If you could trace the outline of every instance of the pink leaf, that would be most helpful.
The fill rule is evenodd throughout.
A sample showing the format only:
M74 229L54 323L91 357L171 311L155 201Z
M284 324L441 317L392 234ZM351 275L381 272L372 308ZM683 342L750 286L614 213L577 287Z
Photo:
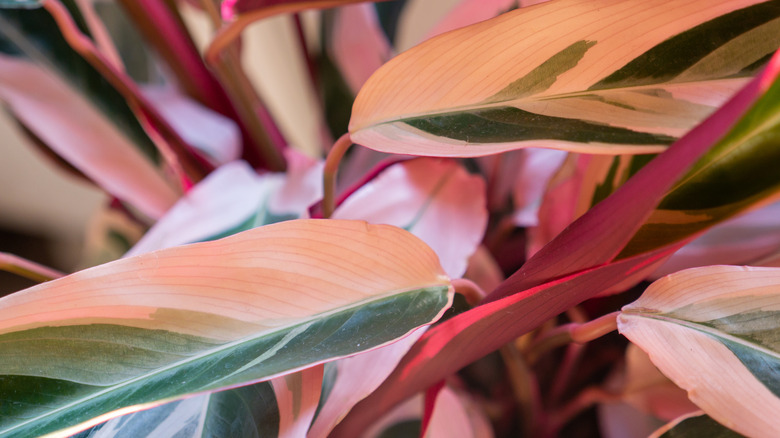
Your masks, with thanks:
M684 244L684 240L652 251L616 261L612 260L632 237L666 192L698 157L707 151L772 83L780 71L780 56L775 56L768 69L739 92L722 108L645 167L610 197L595 206L546 246L489 296L484 304L454 317L429 330L407 355L397 369L377 391L358 405L337 430L343 436L355 436L367 426L367 420L469 363L536 327L546 320L646 269L664 259Z
M114 128L98 110L56 76L28 62L0 55L0 97L9 105L19 120L58 154L111 194L135 206L143 213L153 218L160 218L179 196L126 137Z
M437 253L446 272L453 278L461 277L465 271L468 258L475 250L482 238L487 222L487 213L485 207L484 182L478 177L470 175L454 161L441 159L422 158L408 161L391 166L371 182L365 185L342 203L334 213L333 218L361 219L373 223L381 223L399 226L407 229L427 243Z
M392 55L392 50L390 44L381 27L375 10L372 4L360 4L342 7L337 13L334 24L333 41L330 51L343 76L353 93L356 94L371 74L384 64Z

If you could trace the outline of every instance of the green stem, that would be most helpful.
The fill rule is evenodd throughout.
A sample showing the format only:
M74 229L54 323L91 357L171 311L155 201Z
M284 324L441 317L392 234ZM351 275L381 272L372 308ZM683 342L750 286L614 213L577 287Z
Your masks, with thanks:
M324 218L330 218L335 208L336 179L337 175L338 167L346 151L351 147L352 143L349 133L344 133L334 144L327 156L324 167L323 175L324 179L323 183L324 187L322 208Z
M522 436L527 437L536 436L536 432L538 427L538 418L541 413L541 398L537 379L527 362L523 359L522 355L514 345L510 343L502 347L499 351L506 366L509 379L522 421Z
M577 397L570 402L559 409L551 412L548 416L544 430L544 436L557 436L559 430L580 413L598 403L616 402L622 400L622 395L609 392L599 387L589 387L580 392Z
M534 363L539 357L556 348L563 346L572 342L583 344L596 339L617 329L617 317L620 312L613 312L590 321L583 323L573 323L560 326L546 333L532 344L528 349L527 356L530 363Z

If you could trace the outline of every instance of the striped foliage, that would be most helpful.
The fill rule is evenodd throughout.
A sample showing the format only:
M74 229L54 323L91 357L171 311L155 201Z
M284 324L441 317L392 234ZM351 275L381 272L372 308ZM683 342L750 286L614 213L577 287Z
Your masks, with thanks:
M631 0L560 0L514 11L499 17L436 37L394 58L370 78L357 97L349 127L353 141L380 151L437 156L478 156L530 146L547 147L592 153L614 154L659 152L708 115L762 65L780 44L780 1L710 0L636 2Z
M780 321L777 314L780 307L780 270L773 268L712 266L681 271L654 282L637 301L624 307L618 319L619 331L647 352L657 367L679 386L688 391L689 398L714 419L745 435L757 437L773 437L780 428L780 418L776 414L780 406Z
M72 433L113 416L191 394L252 383L386 344L438 318L451 301L450 285L434 253L424 243L401 229L352 221L297 220L258 228L220 240L166 249L106 264L22 291L0 300L0 341L5 342L0 358L0 394L5 401L0 408L0 436L32 436L59 431Z
M731 130L710 148L670 190L617 258L639 254L689 237L746 210L767 204L779 198L780 180L775 166L780 158L780 81L775 80L753 106L745 113Z
M278 436L279 424L279 414L275 398L270 384L266 382L256 384L231 390L211 393L172 402L150 409L115 418L91 429L77 434L72 438L106 438L123 437L146 438L158 437L205 438L263 436Z

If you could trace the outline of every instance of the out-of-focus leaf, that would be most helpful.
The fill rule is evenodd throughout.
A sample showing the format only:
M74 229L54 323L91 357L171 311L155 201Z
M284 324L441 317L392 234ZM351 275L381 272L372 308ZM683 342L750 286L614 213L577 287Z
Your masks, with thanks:
M279 415L279 431L277 436L281 438L299 438L306 437L319 402L323 381L323 371L324 365L320 365L274 379L270 382L276 396Z
M469 259L467 270L464 274L464 277L470 279L488 293L500 284L504 279L503 273L493 257L485 246L480 245Z
M0 0L0 8L8 8L15 9L15 8L32 9L37 8L41 6L42 0Z
M542 198L539 224L529 232L529 255L533 254L550 241L570 224L592 207L615 191L652 159L656 155L634 155L604 156L585 154L570 154L567 164L555 174L549 187Z
M356 221L295 220L266 226L216 241L166 249L102 265L0 299L0 338L6 345L0 358L0 390L6 399L0 425L0 436L39 435L59 431L72 433L117 415L196 393L245 385L374 348L393 341L439 318L452 301L451 287L433 251L420 240L399 228Z
M743 435L731 430L717 422L705 414L699 413L680 418L670 423L653 433L649 438L743 438Z
M461 277L465 271L468 259L481 241L487 222L484 182L478 176L470 175L454 161L435 159L416 159L394 165L346 199L333 214L334 218L365 220L372 223L384 223L404 228L421 238L438 254L447 273L453 278Z
M179 134L185 141L204 154L211 164L217 167L221 165L238 159L241 155L242 140L240 131L235 122L201 105L172 89L155 87L143 89L144 95L152 103L162 116Z
M733 92L780 46L780 4L774 1L761 3L755 0L698 0L682 7L672 2L653 2L652 7L629 0L563 0L523 9L436 37L394 58L370 78L356 99L350 124L351 139L359 144L385 152L441 156L478 156L530 146L607 154L659 152L709 114Z
M165 437L196 438L247 437L251 436L266 437L278 436L279 426L279 418L275 396L269 383L264 382L230 390L205 394L169 403L150 409L118 417L73 436L73 438L120 438L124 437L143 438Z
M525 149L522 155L513 188L512 195L516 211L513 216L515 225L523 227L535 226L539 224L538 213L543 195L551 179L563 163L567 155L564 151L544 149Z
M780 250L780 204L776 203L727 221L714 227L676 252L660 269L653 274L654 279L685 269L702 266L723 264L738 265L756 265L761 263L767 256Z
M149 161L134 146L129 139L112 124L106 116L58 77L26 60L0 55L0 96L10 107L18 119L52 149L108 192L132 205L148 216L158 219L179 197Z
M53 72L69 84L72 89L80 94L96 108L119 131L131 141L133 145L153 160L157 159L156 148L123 98L113 86L85 60L71 48L63 38L56 24L48 12L41 9L35 10L0 10L0 53L24 57ZM80 16L73 17L79 22Z
M623 307L618 319L619 331L648 353L654 364L677 385L688 391L689 398L714 419L745 435L757 437L773 437L780 428L780 418L775 414L780 408L780 342L780 319L777 314L780 304L780 270L773 268L713 266L682 271L663 278L652 284L637 301Z
M437 395L432 415L424 436L426 438L446 438L451 437L474 438L493 438L493 432L489 421L485 414L474 402L470 400L466 394L460 394L446 385Z
M329 49L331 57L335 62L355 96L370 75L385 63L391 56L392 50L390 44L380 26L376 11L371 3L346 6L336 11L333 24L331 42Z
M654 431L664 424L664 422L636 409L632 406L623 402L618 403L607 403L599 404L597 408L599 424L599 431L602 438L646 438Z
M290 13L308 9L321 9L338 7L354 3L360 3L368 0L223 0L221 8L222 18L227 21L231 21L242 15L249 15L254 13L271 11L273 14Z
M270 174L258 175L243 161L232 162L217 169L176 203L164 217L154 225L126 255L131 256L162 248L224 237L259 226L286 220L304 217L310 204L321 197L321 164L308 160L289 160L289 174Z
M91 218L87 227L85 243L80 267L85 268L109 262L120 258L128 252L143 236L147 228L129 217L125 212L121 211L115 203L110 203L99 209Z
M708 149L727 133L753 105L759 106L760 97L776 84L780 68L780 54L771 60L766 70L741 90L722 108L642 169L616 192L590 210L547 245L483 300L483 304L451 318L428 331L407 355L383 385L356 407L337 429L344 436L353 436L366 428L368 419L376 412L385 411L400 401L440 380L445 376L541 324L546 320L599 293L615 287L627 278L640 277L646 271L656 268L659 263L684 244L683 240L629 257L615 258L668 191ZM754 198L749 202L760 202Z
M630 344L626 351L626 367L623 385L620 389L624 401L641 410L663 420L669 421L694 411L698 409L687 397L684 391L674 384L653 365L646 353L634 344Z

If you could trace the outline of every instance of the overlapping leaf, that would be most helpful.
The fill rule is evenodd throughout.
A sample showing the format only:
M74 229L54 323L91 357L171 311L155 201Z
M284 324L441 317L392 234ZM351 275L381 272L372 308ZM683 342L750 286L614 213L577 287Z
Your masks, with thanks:
M678 272L653 283L637 301L624 307L618 319L619 331L647 352L656 366L679 386L688 391L689 398L714 419L745 435L757 437L773 437L780 428L780 418L775 414L780 407L780 342L780 319L777 314L780 307L780 270L773 268L712 266Z
M374 223L383 223L404 228L421 238L437 253L447 274L454 278L462 276L466 269L468 259L478 246L483 236L487 221L484 181L480 177L470 174L455 161L427 158L422 158L393 165L346 199L332 215L337 219L359 219Z
M51 16L43 9L35 10L0 10L0 52L14 56L20 56L37 63L57 74L82 95L96 108L102 113L108 115L107 119L139 149L148 156L156 159L157 151L125 100L107 80L68 45ZM78 24L83 23L79 15L75 13L74 18Z
M246 162L238 161L227 164L219 168L191 190L168 211L126 255L132 256L163 248L224 237L259 226L305 216L308 206L321 197L321 182L322 167L319 163L288 153L290 167L287 174L269 173L259 176Z
M165 437L192 438L210 438L260 436L278 436L279 419L276 401L270 384L264 382L231 390L205 394L179 401L171 402L149 410L142 411L116 418L74 436L73 438L106 438L125 437L142 438Z
M133 205L143 213L153 218L159 218L179 198L177 194L148 159L144 157L127 136L87 100L58 77L26 60L0 55L0 97L11 109L19 121L58 154L114 196Z
M193 393L246 384L380 346L438 318L450 301L449 285L433 252L418 239L395 227L368 225L362 222L300 220L266 226L218 241L167 249L103 265L11 295L0 302L0 337L5 344L0 360L0 393L6 401L0 421L0 435L38 435L65 429L72 432L101 421L119 409L154 404Z
M373 75L357 96L349 129L355 142L381 151L435 156L478 156L529 146L555 147L568 150L614 154L659 152L714 110L780 45L780 3L751 0L700 0L681 5L670 1L649 4L627 0L563 0L522 9L436 37L396 57Z
M739 92L723 107L645 167L612 195L597 205L566 229L488 296L482 305L454 317L428 331L404 359L382 387L356 407L337 430L344 436L353 436L366 428L366 419L374 412L388 409L399 401L436 382L449 373L488 353L574 305L629 280L639 280L701 229L692 229L692 234L657 245L639 254L618 256L669 190L700 157L706 157L707 152L722 136L742 131L741 125L746 122L772 125L779 113L772 111L753 111L770 104L772 89L780 88L780 58L779 54L771 60L766 70ZM742 207L762 202L776 194L779 188L775 187L756 196L747 198ZM763 131L758 129L756 138L747 135L741 138L747 144L763 137ZM763 153L778 150L777 145L769 143Z

